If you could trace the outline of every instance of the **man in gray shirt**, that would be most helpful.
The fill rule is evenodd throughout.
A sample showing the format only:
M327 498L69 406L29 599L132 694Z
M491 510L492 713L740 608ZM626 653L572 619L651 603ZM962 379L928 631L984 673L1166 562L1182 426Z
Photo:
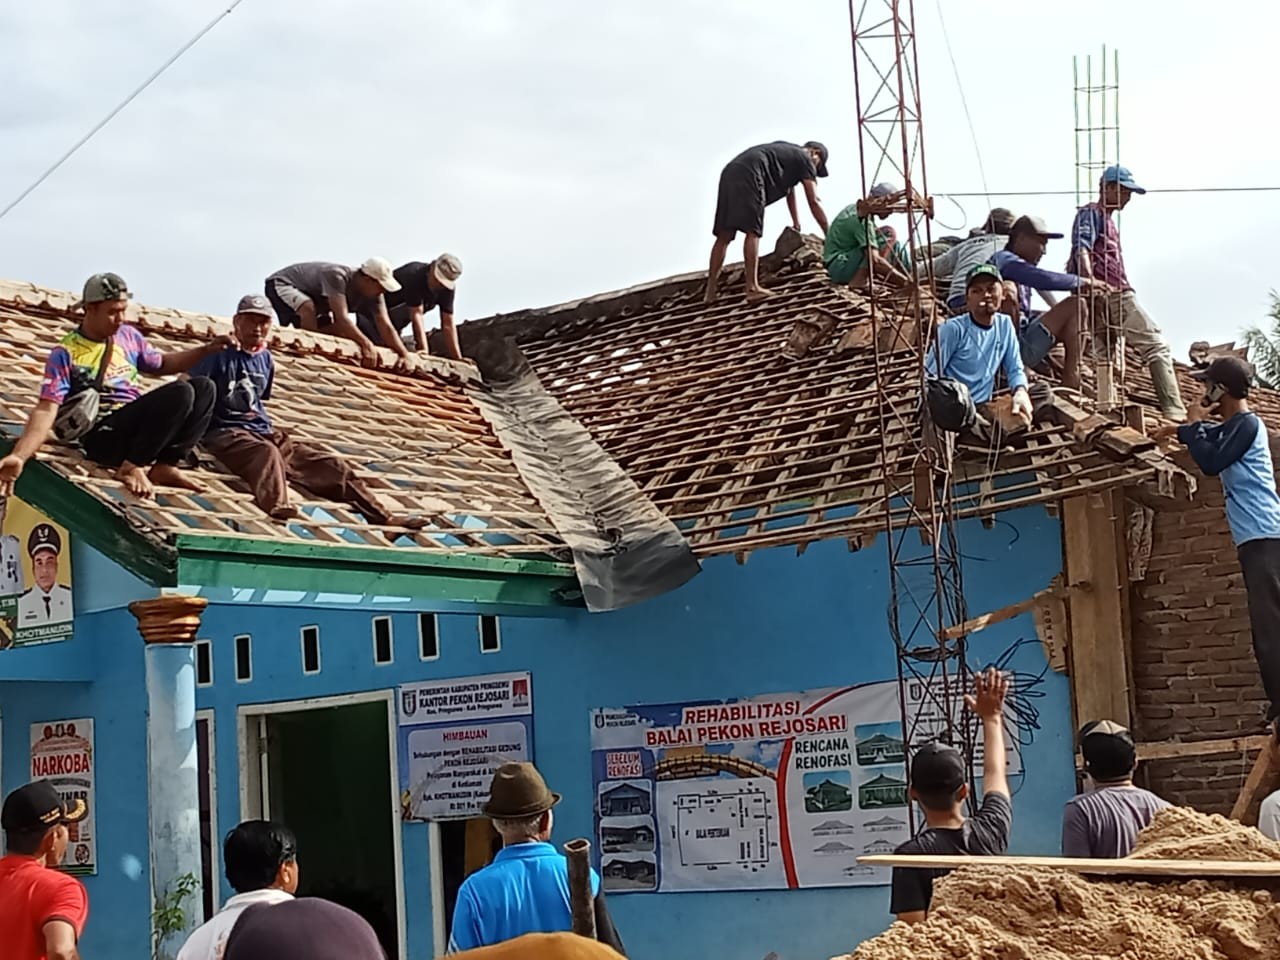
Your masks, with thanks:
M947 305L949 314L955 316L965 312L965 292L967 279L973 267L988 262L994 254L1005 246L1015 217L1007 208L993 208L980 231L946 251L932 260L932 269L937 279L948 281Z
M1108 719L1087 723L1080 731L1080 746L1087 774L1092 782L1092 789L1068 801L1065 808L1062 838L1062 856L1070 857L1115 859L1128 856L1132 851L1138 832L1149 825L1157 811L1170 805L1148 790L1134 786L1132 779L1137 764L1136 747L1131 734L1126 728Z
M357 313L368 312L381 336L382 344L396 351L403 360L409 353L392 326L383 294L399 291L401 286L394 276L390 263L382 257L372 257L357 269L338 264L323 262L301 262L280 269L266 279L264 292L274 308L281 326L295 326L348 339L356 343L367 366L375 360L374 343L360 330L355 317Z

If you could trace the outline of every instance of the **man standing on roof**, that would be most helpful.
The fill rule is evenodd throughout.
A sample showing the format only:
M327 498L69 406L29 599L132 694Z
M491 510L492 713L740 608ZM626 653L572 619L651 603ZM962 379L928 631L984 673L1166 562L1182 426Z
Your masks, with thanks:
M87 919L89 907L86 890L79 880L58 870L69 844L68 825L82 821L88 812L84 799L67 806L49 780L40 780L24 785L5 797L0 820L5 836L5 855L0 860L0 942L5 960L79 960L77 945Z
M859 212L859 203L853 203L841 210L830 224L824 244L823 257L829 278L838 285L846 285L853 289L862 289L867 285L873 269L876 276L892 286L902 287L910 283L910 278L903 269L910 270L909 264L902 263L901 253L894 250L893 238L886 239L877 228L872 215L863 216ZM882 183L871 188L869 195L871 199L886 199L898 192L892 184ZM890 251L888 255L884 252L886 246Z
M170 375L188 371L200 358L219 353L235 343L230 335L219 335L205 345L167 354L154 349L137 329L125 322L130 293L124 280L113 272L90 276L83 290L84 317L77 329L66 334L48 356L39 399L11 453L0 460L0 496L12 494L19 475L56 427L59 437L78 439L88 459L116 470L115 474L135 496L152 497L156 485L198 490L199 484L183 475L177 465L188 455L203 434L211 415L214 396L213 384L201 378L171 381L144 394L139 387L139 374ZM82 403L86 391L95 391L98 398L90 417Z
M1150 824L1156 812L1171 805L1155 794L1133 785L1133 775L1137 765L1136 747L1131 733L1124 726L1109 720L1088 722L1080 731L1080 748L1092 788L1068 801L1064 813L1061 850L1064 857L1121 859L1131 853L1139 832Z
M984 224L975 235L953 246L931 261L931 265L936 279L949 281L946 303L950 315L955 316L965 311L966 286L969 273L974 267L987 262L1005 245L1014 221L1014 215L1006 208L993 208Z
M1044 270L1037 266L1046 253L1048 240L1063 238L1063 234L1050 231L1041 218L1023 215L1012 224L1006 246L992 256L991 261L1000 271L1005 280L1017 285L1014 315L1024 364L1032 368L1040 366L1057 341L1064 346L1063 385L1078 392L1081 384L1079 369L1081 346L1081 331L1088 322L1088 304L1081 296L1071 296L1054 304L1048 311L1034 312L1031 308L1032 289L1043 294L1048 291L1087 291L1106 292L1110 289L1103 282L1074 275Z
M1253 645L1269 707L1265 721L1273 724L1280 716L1280 504L1266 426L1250 407L1247 399L1253 374L1250 364L1236 357L1222 357L1191 375L1207 385L1204 399L1190 411L1190 423L1160 427L1155 433L1156 440L1176 436L1187 448L1204 474L1221 478L1229 527L1237 550L1246 589ZM1218 424L1210 421L1211 416L1222 420Z
M758 272L759 244L763 231L765 208L786 196L794 230L801 231L794 187L802 184L810 211L825 236L829 223L816 194L816 177L827 177L828 148L816 141L809 141L802 147L783 140L748 148L732 160L721 172L713 230L716 238L711 253L705 299L709 304L717 298L719 277L728 248L739 232L744 233L744 261L746 296L750 303L768 297L769 292L760 285Z
M1149 369L1157 399L1165 416L1179 422L1186 419L1187 412L1182 400L1169 346L1158 326L1139 304L1126 275L1118 228L1112 214L1125 208L1134 194L1144 194L1146 190L1137 184L1128 168L1116 165L1107 168L1101 176L1099 200L1080 207L1073 224L1071 238L1072 250L1067 268L1070 272L1103 282L1107 295L1105 319L1122 329L1128 345L1133 347ZM1094 308L1095 327L1100 309Z
M408 350L395 332L388 314L384 294L400 291L400 284L395 278L389 262L380 256L367 259L358 269L328 262L301 262L279 269L265 280L265 293L279 317L281 324L341 337L357 343L365 365L373 365L375 356L374 345L353 317L363 311L368 313L383 345L395 351L401 359L407 358Z
M549 790L542 776L531 763L504 763L493 775L489 799L483 810L505 844L492 863L466 878L457 895L449 943L449 953L496 944L528 933L570 931L572 927L567 860L550 842L553 824L552 809L562 798ZM604 902L598 873L590 871L598 939L625 954Z
M401 289L385 293L385 302L393 330L401 337L406 326L412 326L414 350L427 353L428 347L423 316L433 308L439 307L442 333L449 357L460 360L462 356L454 323L454 304L456 283L462 272L462 264L455 255L444 253L431 262L409 262L394 270L394 278ZM359 329L375 344L385 346L374 316L365 306L358 315Z
M1007 762L1004 735L1004 705L1009 685L1009 679L993 668L975 676L975 694L965 694L965 704L981 718L984 740L983 797L975 815L966 819L963 805L970 792L965 759L956 747L935 742L922 745L911 760L909 796L923 808L927 828L914 838L900 845L894 854L959 855L1002 855L1006 852L1012 821L1011 797L1006 772ZM925 921L931 901L934 881L950 871L932 868L894 867L892 877L890 910L903 922L914 923Z
M991 400L995 391L997 374L1003 369L1006 382L1012 393L1012 411L1030 423L1033 415L1033 405L1028 390L1028 383L1011 318L999 310L1006 292L999 272L992 264L980 264L971 270L966 283L967 312L947 320L938 326L936 343L926 351L926 371L929 377L957 380L966 386L975 405L980 407Z
M61 537L51 524L41 522L32 528L28 539L27 550L31 561L35 584L19 596L17 610L19 630L42 625L67 622L73 618L72 593L70 588L58 582L60 554L62 547Z
M192 376L205 378L214 387L215 397L204 446L251 489L256 504L273 519L283 521L296 517L298 512L289 502L290 482L322 498L350 503L374 525L418 529L427 524L426 517L391 513L379 505L372 492L345 461L320 448L291 438L286 431L275 429L262 402L271 398L274 382L275 364L267 343L274 318L270 304L263 296L247 295L240 300L233 321L238 347L200 360L191 370Z

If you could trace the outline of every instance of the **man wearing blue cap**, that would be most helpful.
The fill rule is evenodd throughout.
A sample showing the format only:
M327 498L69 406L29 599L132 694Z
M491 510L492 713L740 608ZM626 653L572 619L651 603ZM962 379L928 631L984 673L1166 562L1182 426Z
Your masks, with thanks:
M1125 208L1134 194L1145 194L1145 189L1138 185L1129 169L1117 164L1105 169L1100 179L1100 199L1080 207L1074 222L1071 235L1072 250L1066 270L1081 277L1102 281L1119 291L1108 296L1095 312L1094 332L1100 332L1099 319L1123 331L1128 344L1134 348L1148 367L1159 404L1165 416L1177 422L1185 421L1187 413L1174 370L1170 348L1159 327L1138 303L1125 270L1118 229L1112 214Z

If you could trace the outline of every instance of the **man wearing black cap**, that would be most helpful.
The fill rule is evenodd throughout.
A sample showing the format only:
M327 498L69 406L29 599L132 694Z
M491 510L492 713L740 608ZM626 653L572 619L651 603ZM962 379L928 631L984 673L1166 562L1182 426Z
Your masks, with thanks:
M19 596L18 604L18 629L65 622L73 618L72 593L70 588L57 582L62 544L61 537L51 524L39 523L32 528L27 543L27 550L31 561L35 584Z
M1041 218L1024 215L1013 222L1005 248L992 256L991 261L1000 271L1003 277L1017 286L1017 297L1010 303L1016 324L1024 363L1031 368L1039 366L1056 343L1062 342L1064 350L1062 385L1075 390L1080 390L1079 364L1081 349L1081 332L1088 324L1088 301L1077 294L1056 302L1047 311L1034 312L1030 306L1033 289L1048 301L1047 293L1091 291L1105 293L1110 289L1100 280L1041 269L1038 265L1045 255L1049 239L1062 239L1063 233L1050 231Z
M1157 440L1175 436L1186 445L1200 469L1208 476L1220 476L1225 497L1226 515L1243 573L1252 630L1253 645L1269 707L1265 720L1273 724L1280 716L1280 504L1266 427L1250 407L1247 399L1253 374L1251 366L1237 357L1221 357L1191 375L1206 385L1206 392L1200 403L1189 410L1189 423L1163 426L1154 433Z
M0 859L0 954L7 960L78 960L77 944L87 918L88 900L84 886L76 879L57 870L70 843L67 825L84 819L88 811L83 799L67 806L49 780L40 780L19 788L5 798L0 822L5 834L6 855Z
M223 960L385 960L385 954L370 924L350 909L322 899L309 897L275 904L258 904L247 908L238 918L227 939Z
M923 808L927 829L895 849L896 854L958 855L1003 855L1007 849L1012 813L1006 769L1003 710L1009 682L1001 673L992 668L975 677L975 694L965 696L966 705L981 717L983 729L983 796L976 815L966 820L962 807L969 794L965 759L957 748L936 742L926 743L915 752L910 768L910 796ZM925 920L932 896L933 880L950 872L941 868L893 868L890 912L910 924Z
M1130 731L1114 721L1102 720L1088 723L1080 731L1080 748L1092 789L1069 800L1065 806L1061 848L1063 857L1098 858L1121 858L1130 855L1139 831L1149 825L1156 812L1170 805L1150 791L1134 786L1132 779L1137 763L1136 747Z
M449 953L500 943L530 932L547 933L572 930L567 860L549 841L553 825L552 809L562 797L549 790L542 776L531 763L506 763L494 773L488 802L481 812L491 820L504 845L492 863L466 878L458 892L449 940ZM598 939L624 954L623 947L604 903L599 876L591 871Z
M721 172L713 230L716 239L712 249L705 297L708 304L716 299L720 274L728 248L738 232L744 233L744 261L746 296L749 303L768 297L769 292L760 285L758 273L759 242L762 235L765 207L786 196L794 230L801 230L794 188L802 183L810 211L825 235L828 228L828 220L816 195L816 177L827 177L828 148L816 141L809 141L802 147L783 140L748 148L732 160Z

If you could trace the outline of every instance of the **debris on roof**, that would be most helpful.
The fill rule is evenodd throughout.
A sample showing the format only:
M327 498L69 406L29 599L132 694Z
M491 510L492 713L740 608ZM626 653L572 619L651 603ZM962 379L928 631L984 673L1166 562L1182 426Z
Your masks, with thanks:
M909 488L919 427L914 318L874 325L867 299L827 280L817 241L787 230L761 266L775 295L752 305L740 298L741 266L726 270L720 300L709 306L701 300L706 273L689 274L555 306L468 322L459 328L465 354L473 355L479 342L497 337L514 339L544 384L682 531L698 555L733 553L840 537L856 543L884 528L887 508L897 525L909 523L910 507L883 487L882 463ZM957 461L954 512L957 518L1046 503L1115 486L1157 481L1161 491L1188 493L1192 479L1153 450L1111 430L1075 429L1087 413L1074 405L1057 410L1053 422L1034 426L1016 451L995 451L978 462ZM891 382L875 386L874 339L888 358ZM889 410L882 416L880 398L888 398Z

